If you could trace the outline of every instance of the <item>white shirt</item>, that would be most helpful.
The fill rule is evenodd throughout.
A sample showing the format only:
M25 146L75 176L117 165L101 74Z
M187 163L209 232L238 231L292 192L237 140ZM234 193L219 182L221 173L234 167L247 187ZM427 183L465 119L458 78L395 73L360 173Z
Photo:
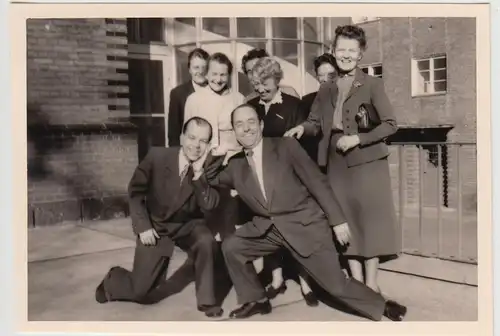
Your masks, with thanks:
M255 164L257 179L258 177L258 182L265 199L267 200L267 197L265 191L263 176L263 164L262 155L263 147L263 143L262 138L261 140L257 145L257 146L253 148L253 155L252 157ZM248 156L246 160L249 160Z
M211 143L213 148L223 145L227 145L232 148L238 145L232 131L231 116L231 112L239 105L243 103L244 97L238 92L233 92L229 90L221 95L216 93L208 86L203 88L189 96L185 105L184 120L188 120L195 116L205 118L212 126L213 135ZM227 133L221 137L221 133ZM222 144L222 142L228 142L228 144Z
M278 89L277 93L275 95L270 102L266 102L262 100L259 100L259 104L264 105L266 114L269 110L270 106L273 104L279 104L283 103L282 94L281 89Z

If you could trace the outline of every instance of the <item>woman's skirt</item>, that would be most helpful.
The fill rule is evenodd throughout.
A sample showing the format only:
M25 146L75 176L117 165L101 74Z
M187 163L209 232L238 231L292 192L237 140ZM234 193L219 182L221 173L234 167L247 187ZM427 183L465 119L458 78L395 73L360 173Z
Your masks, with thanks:
M391 177L387 158L382 159L351 167L347 166L346 156L336 150L336 142L339 137L333 136L330 146L327 174L331 186L347 219L351 234L351 241L342 253L344 256L370 258L375 257L381 257L382 261L396 257L401 252L401 243L399 226L396 216L391 184Z

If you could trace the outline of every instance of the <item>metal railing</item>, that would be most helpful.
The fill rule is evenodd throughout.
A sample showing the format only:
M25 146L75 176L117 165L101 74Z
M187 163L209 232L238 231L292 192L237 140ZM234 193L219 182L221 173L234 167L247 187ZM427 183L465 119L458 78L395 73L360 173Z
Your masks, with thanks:
M389 159L391 166L397 165L397 173L392 171L393 182L397 176L397 183L393 187L393 191L397 190L396 205L400 226L402 253L431 257L468 263L477 264L477 175L476 144L461 142L457 143L439 142L393 142L389 144L391 151L391 155Z

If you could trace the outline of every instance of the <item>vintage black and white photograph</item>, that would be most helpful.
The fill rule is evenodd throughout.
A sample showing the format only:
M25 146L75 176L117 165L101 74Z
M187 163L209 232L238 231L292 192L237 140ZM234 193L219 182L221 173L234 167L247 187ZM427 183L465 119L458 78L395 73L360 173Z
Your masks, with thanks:
M28 241L27 264L27 321L385 321L478 321L477 19L473 17L280 16L263 8L261 16L173 16L166 11L153 17L33 18L26 20Z

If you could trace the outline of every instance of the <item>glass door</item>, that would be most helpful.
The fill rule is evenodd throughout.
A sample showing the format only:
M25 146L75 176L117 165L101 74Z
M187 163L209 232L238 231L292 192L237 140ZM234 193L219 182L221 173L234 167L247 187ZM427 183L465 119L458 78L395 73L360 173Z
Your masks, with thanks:
M151 18L153 19L128 19L129 51L128 60L130 112L130 121L138 127L137 139L138 145L138 157L141 161L151 146L168 146L167 133L169 94L175 83L175 69L171 68L174 63L173 58L172 47L165 43L164 19Z

